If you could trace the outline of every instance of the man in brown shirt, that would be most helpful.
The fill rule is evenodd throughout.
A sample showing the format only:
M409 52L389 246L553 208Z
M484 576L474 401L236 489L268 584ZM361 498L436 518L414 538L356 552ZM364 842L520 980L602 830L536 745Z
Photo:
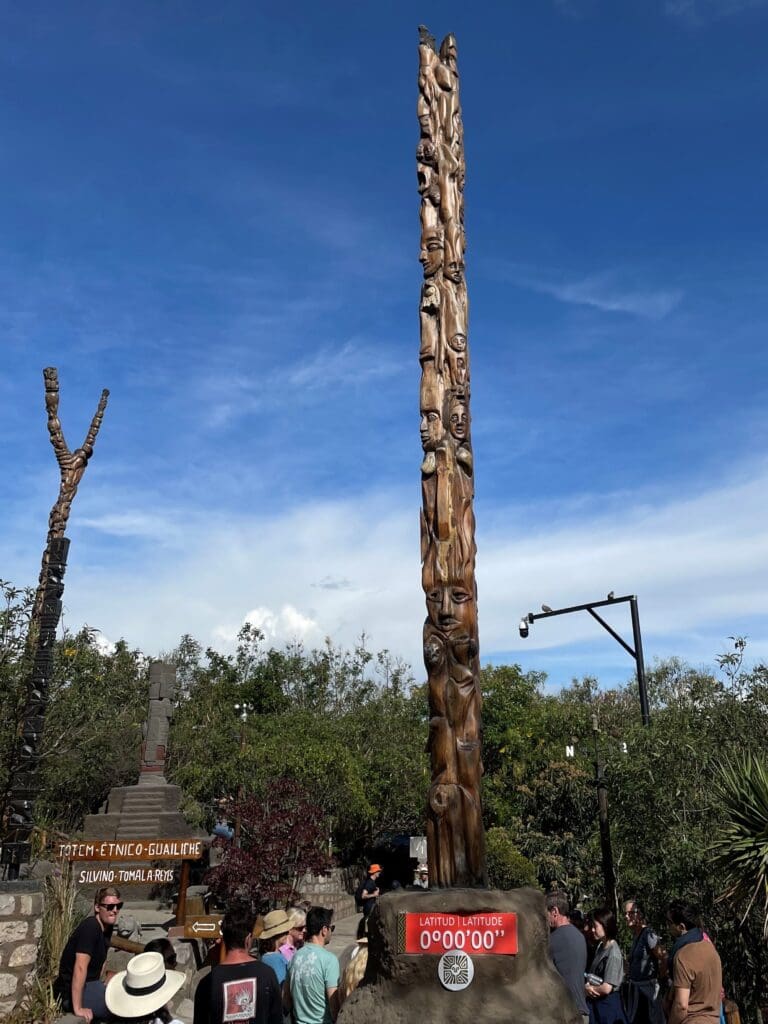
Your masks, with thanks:
M675 942L670 952L670 970L673 987L673 998L667 1024L719 1024L722 987L722 971L720 958L712 943L703 933L696 909L679 902L674 902L668 906L667 919Z

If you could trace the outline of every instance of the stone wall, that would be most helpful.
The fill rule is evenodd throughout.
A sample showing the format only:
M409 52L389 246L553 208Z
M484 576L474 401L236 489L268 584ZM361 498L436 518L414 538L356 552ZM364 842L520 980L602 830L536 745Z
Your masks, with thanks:
M0 1019L20 1002L24 994L24 982L36 962L38 942L42 932L43 895L41 883L34 881L16 881L12 882L0 882Z
M353 883L349 869L334 868L324 875L305 875L297 885L302 899L308 901L312 904L332 909L338 918L345 917L355 913L355 907L353 894L356 883Z

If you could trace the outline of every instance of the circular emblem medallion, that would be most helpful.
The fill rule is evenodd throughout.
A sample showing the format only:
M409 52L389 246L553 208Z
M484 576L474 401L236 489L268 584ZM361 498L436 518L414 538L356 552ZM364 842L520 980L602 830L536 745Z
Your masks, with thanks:
M467 988L474 978L474 966L470 956L463 952L457 952L443 953L438 963L438 977L443 986L450 991L459 991Z

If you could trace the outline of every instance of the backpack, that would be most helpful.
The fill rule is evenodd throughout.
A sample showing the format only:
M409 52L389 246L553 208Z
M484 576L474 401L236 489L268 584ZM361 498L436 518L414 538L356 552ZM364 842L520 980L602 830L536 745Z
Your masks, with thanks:
M363 908L363 902L364 880L357 887L354 892L355 908L357 912L362 912Z

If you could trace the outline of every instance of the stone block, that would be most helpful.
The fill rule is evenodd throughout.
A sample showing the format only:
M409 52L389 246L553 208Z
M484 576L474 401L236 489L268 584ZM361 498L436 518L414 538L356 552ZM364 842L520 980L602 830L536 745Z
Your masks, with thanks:
M15 974L0 973L0 997L5 997L15 995L19 980Z
M12 1010L16 1007L16 1002L14 998L10 1000L0 1000L0 1019L4 1019L6 1015L10 1014Z
M173 1015L183 1021L192 1021L194 1013L194 1005L191 999L185 998L176 1004Z
M27 966L35 963L37 956L37 945L33 943L25 943L15 947L10 954L8 961L8 967L14 967Z
M27 937L28 929L28 922L25 920L14 920L12 921L4 921L0 922L0 943L20 941Z
M187 942L173 943L178 965L183 968L194 962L193 955L193 948L191 943Z
M494 1024L499 1021L513 1021L517 1024L580 1024L581 1019L563 981L554 968L548 954L549 935L543 893L532 889L506 891L455 889L389 893L379 899L369 921L369 954L363 981L344 1003L339 1016L339 1024L417 1024L424 1021L439 1021L443 1024ZM473 970L467 970L465 952L453 957L455 970L464 972L454 987L447 984L445 974L439 976L438 967L441 957L436 953L404 953L402 943L405 927L403 914L429 917L434 914L463 915L513 913L517 915L518 952L513 955L472 955L469 959Z
M31 916L41 914L43 909L43 898L41 894L31 894L19 896L20 902L20 906L19 911L22 916Z
M16 908L16 899L14 896L5 894L0 894L0 916L7 916L13 914Z
M42 934L42 918L37 918L33 923L32 938L36 939L40 939Z

